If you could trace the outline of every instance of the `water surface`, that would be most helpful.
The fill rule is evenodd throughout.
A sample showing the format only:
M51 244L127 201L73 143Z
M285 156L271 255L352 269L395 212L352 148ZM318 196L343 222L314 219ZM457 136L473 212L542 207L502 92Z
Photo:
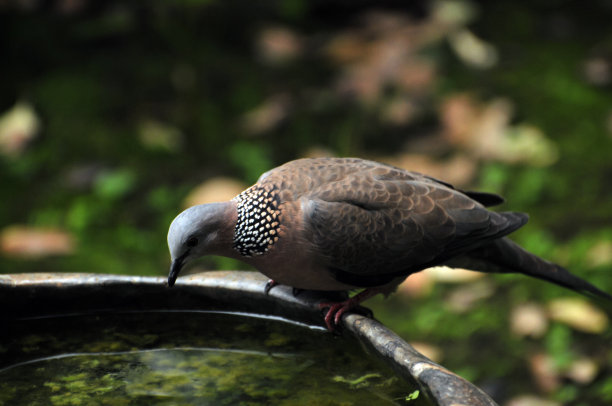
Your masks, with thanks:
M141 312L113 314L79 315L12 321L8 323L0 341L0 404L13 405L188 405L385 405L424 404L423 395L412 401L416 390L398 377L384 365L366 355L357 342L343 338L335 337L324 331L273 319L249 317L234 314L207 312Z

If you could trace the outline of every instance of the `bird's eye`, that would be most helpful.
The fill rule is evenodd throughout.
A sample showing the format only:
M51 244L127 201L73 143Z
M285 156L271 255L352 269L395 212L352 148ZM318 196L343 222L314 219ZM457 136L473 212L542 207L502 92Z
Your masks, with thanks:
M198 239L195 237L190 237L186 242L186 246L192 248L190 247L195 247L198 243Z

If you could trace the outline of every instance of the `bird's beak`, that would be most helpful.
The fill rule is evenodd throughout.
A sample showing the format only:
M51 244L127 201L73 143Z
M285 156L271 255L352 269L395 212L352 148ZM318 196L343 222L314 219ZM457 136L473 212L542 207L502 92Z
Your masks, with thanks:
M184 256L182 256L177 258L172 261L169 273L168 280L168 286L171 287L174 285L179 273L183 266Z

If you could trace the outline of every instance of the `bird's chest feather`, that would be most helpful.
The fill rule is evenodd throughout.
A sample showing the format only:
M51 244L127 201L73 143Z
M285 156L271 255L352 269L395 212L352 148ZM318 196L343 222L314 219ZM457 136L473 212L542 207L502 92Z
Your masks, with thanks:
M279 235L281 216L280 201L277 188L265 188L255 185L234 198L236 202L237 212L237 219L234 231L233 248L240 253L241 256L248 257L259 256L267 253L272 246L278 241Z
M237 219L234 235L233 247L241 260L252 265L267 276L281 284L305 289L328 290L341 290L350 288L350 286L337 282L325 267L313 260L315 256L310 246L311 242L304 238L300 202L282 202L277 188L255 185L235 198L237 205Z

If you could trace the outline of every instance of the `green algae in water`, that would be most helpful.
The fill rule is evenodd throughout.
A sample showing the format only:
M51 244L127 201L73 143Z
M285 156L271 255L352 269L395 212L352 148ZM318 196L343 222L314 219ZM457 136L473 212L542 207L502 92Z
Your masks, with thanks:
M415 389L377 361L370 358L356 342L320 331L275 320L206 312L150 312L56 317L9 322L7 332L0 344L0 404L15 405L190 405L327 405L331 406L366 405L424 405L425 398L408 399Z

